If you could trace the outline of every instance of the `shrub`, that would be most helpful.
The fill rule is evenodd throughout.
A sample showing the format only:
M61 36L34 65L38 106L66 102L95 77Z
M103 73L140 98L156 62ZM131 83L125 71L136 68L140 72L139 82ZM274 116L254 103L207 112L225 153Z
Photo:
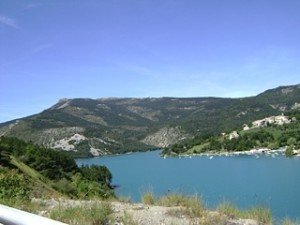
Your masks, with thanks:
M53 219L64 222L70 224L74 224L97 225L104 225L108 224L111 219L111 215L113 212L112 208L110 204L106 202L102 203L101 203L83 206L71 207L61 208L61 207L53 209L50 213L50 217Z
M7 171L3 170L1 171L0 172L0 199L11 199L15 198L22 199L28 199L30 191L28 182L24 175L20 174L15 170Z
M289 157L293 156L294 152L293 154L293 147L289 146L288 146L285 152L285 154L288 158Z
M287 218L285 218L282 222L281 224L284 225L295 225L300 224L300 221L293 221Z
M143 193L142 199L142 203L144 204L153 205L155 202L155 198L152 192L148 192L144 194Z
M133 219L132 215L125 211L121 219L122 224L121 222L121 224L128 225L139 225L138 222L137 222Z
M227 202L223 202L225 203L221 203L217 208L217 211L231 218L234 218L239 216L240 212L236 206L231 203Z
M250 209L242 210L238 209L236 206L231 203L226 202L221 204L216 208L218 212L227 216L230 218L236 218L253 219L259 222L259 224L271 224L272 220L272 218L270 210L266 208L258 206Z
M107 167L103 166L96 165L86 166L83 165L80 169L81 172L85 178L91 181L99 182L99 183L107 185L109 187L110 187L112 179L112 175L110 171L109 171Z
M163 206L169 206L167 207L174 206L185 206L186 204L187 197L183 195L179 194L167 194L169 195L162 196L159 200L159 204Z
M72 184L76 190L78 198L84 198L99 197L104 199L115 196L113 190L105 185L99 182L93 181L91 181L85 178L81 173L76 173L72 178Z
M271 224L272 220L272 216L270 210L264 207L262 207L258 206L260 207L255 207L248 210L246 210L246 215L249 215L249 218L257 221L261 224Z
M195 196L185 196L181 194L169 194L162 197L158 200L158 203L161 205L170 207L171 206L181 206L185 208L184 213L189 216L192 217L201 217L203 214L205 210L202 203L200 199L197 195Z
M64 177L63 179L56 181L53 186L54 188L62 193L66 194L70 196L75 196L77 194L76 189L72 183L65 178Z

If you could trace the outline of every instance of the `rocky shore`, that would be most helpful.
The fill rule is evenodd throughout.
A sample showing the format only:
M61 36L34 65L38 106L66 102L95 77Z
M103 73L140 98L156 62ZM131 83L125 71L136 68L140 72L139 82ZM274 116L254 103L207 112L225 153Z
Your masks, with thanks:
M114 201L110 202L113 212L112 218L115 218L108 224L119 225L126 225L122 220L125 214L130 216L133 222L130 224L143 225L193 225L208 224L215 225L213 224L234 225L259 225L259 223L252 219L243 219L233 218L223 215L218 212L214 211L207 211L203 217L199 218L191 217L185 213L184 208L179 206L166 207L164 206L149 205L138 203L129 203ZM43 216L49 217L52 209L58 208L79 207L88 207L98 202L96 201L72 200L61 199L57 200L52 199L48 200L34 199L33 202L43 205L43 210L39 211L38 213ZM74 222L74 225L79 223Z

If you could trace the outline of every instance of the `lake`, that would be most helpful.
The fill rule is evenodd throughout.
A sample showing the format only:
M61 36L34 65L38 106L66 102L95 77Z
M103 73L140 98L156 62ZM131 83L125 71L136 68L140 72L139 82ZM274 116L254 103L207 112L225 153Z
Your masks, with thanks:
M117 196L130 197L132 201L137 202L141 200L141 195L146 192L151 191L157 196L175 192L188 195L200 195L207 207L212 208L225 201L229 201L241 208L248 208L254 206L264 206L271 209L273 217L281 219L288 217L293 219L300 218L300 157L287 158L281 155L267 155L251 156L247 155L229 156L216 156L212 158L206 156L184 157L169 157L165 159L160 156L160 151L151 151L153 152L138 153L83 159L78 159L76 163L88 165L93 164L107 166L113 175L113 184L121 186L116 191Z

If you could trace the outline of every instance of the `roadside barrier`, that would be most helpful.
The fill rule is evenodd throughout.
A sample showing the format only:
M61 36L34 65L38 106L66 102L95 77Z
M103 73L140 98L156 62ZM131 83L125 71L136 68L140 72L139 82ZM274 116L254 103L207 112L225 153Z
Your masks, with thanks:
M3 205L0 204L0 224L7 225L69 225L64 223L47 218L37 215L20 210Z

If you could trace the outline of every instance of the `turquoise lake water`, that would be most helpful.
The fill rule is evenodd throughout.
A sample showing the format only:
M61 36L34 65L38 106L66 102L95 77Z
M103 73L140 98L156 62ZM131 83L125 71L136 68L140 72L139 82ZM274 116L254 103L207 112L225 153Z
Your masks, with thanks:
M148 191L152 191L157 197L169 193L180 193L188 195L200 195L206 206L212 208L224 201L229 201L241 208L247 208L258 205L270 208L274 217L281 219L288 217L293 219L300 218L300 157L287 158L279 155L267 156L268 155L252 156L242 155L233 157L217 156L211 159L206 156L188 157L184 158L172 157L165 159L159 156L160 151L155 151L151 152L127 154L123 155L102 157L76 160L79 165L83 164L87 165L94 164L107 166L113 175L113 184L121 186L116 190L117 196L130 197L132 201L140 201L142 194Z

